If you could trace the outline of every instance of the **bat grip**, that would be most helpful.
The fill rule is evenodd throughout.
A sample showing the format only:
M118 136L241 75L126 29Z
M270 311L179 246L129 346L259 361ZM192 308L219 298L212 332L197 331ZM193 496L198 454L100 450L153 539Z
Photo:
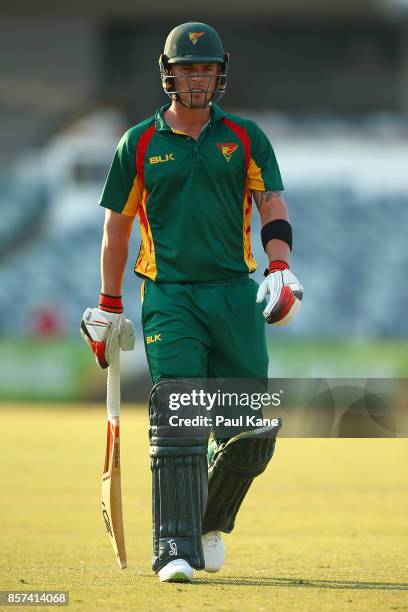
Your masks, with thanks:
M107 395L106 400L108 419L113 420L119 418L120 412L121 397L120 386L120 348L118 347L114 354L111 364L109 366L107 376Z

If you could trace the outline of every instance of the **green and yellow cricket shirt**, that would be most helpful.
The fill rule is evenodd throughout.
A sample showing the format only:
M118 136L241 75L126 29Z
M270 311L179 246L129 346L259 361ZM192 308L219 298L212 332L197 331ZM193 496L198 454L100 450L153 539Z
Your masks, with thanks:
M163 117L167 104L148 119L129 129L119 142L100 200L100 205L125 215L139 217L142 240L134 271L140 276L159 282L187 283L223 280L252 272L257 268L251 251L250 226L252 207L251 190L267 191L284 189L272 145L260 128L252 121L225 112L215 104L211 108L211 118L197 140L170 128Z

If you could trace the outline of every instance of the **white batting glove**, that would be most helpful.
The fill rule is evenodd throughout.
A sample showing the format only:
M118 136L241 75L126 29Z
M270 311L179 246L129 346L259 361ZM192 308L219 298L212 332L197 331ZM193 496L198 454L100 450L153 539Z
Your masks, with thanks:
M125 319L122 312L111 312L97 308L87 308L82 317L80 331L82 336L90 347L95 356L96 361L101 368L107 368L112 361L116 350L120 347L124 351L133 350L135 342L135 329L133 324L130 320ZM122 310L121 298L111 298L101 294L100 303L101 307L114 308L118 310ZM120 306L114 306L115 303L120 304Z
M256 302L261 304L269 295L269 300L266 307L263 312L266 322L278 326L287 325L296 315L300 308L303 295L303 287L294 274L290 271L287 263L280 260L270 262L269 268L265 273L266 277L264 281L260 284L257 295Z

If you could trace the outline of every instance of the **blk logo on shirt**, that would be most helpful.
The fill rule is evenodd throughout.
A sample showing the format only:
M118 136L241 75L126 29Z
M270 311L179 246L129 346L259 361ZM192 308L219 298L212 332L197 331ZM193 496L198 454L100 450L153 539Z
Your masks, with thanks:
M173 153L169 153L162 156L163 155L154 156L150 157L149 160L150 164L164 163L165 162L171 161L175 161L174 155Z

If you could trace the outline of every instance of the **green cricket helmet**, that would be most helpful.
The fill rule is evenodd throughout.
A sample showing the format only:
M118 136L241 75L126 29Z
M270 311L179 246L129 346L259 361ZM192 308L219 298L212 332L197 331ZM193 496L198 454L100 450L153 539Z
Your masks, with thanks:
M184 104L179 97L180 93L191 93L189 108L192 107L192 96L193 92L189 80L193 75L186 77L176 77L171 74L171 64L194 64L198 63L213 64L219 64L219 71L215 89L210 90L210 79L206 93L204 107L208 106L210 102L217 102L225 92L227 77L227 66L229 57L228 53L224 53L221 40L216 30L207 24L196 22L189 22L178 26L170 32L166 40L163 53L159 59L162 84L164 91L172 99L174 94L176 99ZM177 80L181 78L187 78L189 89L184 91L177 88Z

